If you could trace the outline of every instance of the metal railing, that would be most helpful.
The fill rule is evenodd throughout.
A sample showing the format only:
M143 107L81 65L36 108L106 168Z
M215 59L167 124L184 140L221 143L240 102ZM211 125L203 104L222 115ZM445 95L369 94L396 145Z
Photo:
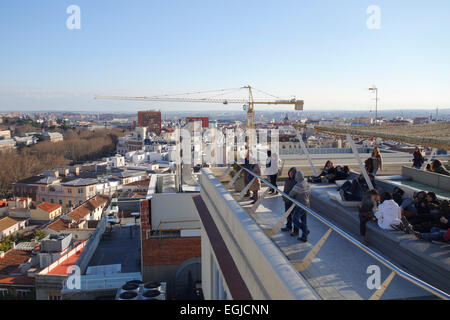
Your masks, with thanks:
M413 276L395 265L376 252L369 248L335 225L322 217L317 213L308 207L302 204L285 193L283 191L252 171L238 164L242 170L237 174L239 175L244 171L250 174L271 188L279 192L280 195L289 200L295 205L299 207L312 216L324 224L367 254L392 271L395 274L434 295L445 300L450 300L450 295L435 287ZM254 179L248 182L250 186L254 181ZM291 212L293 207L287 211Z

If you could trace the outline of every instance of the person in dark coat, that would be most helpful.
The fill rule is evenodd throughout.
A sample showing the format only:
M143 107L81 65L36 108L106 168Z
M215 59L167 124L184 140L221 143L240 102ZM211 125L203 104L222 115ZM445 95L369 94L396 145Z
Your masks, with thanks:
M288 178L285 182L284 187L284 193L289 194L292 189L295 185L296 183L295 176L297 171L295 167L293 167L289 169L288 174ZM291 231L293 226L292 221L292 219L293 211L292 211L287 218L286 226L281 229L284 232L289 232ZM292 205L292 201L284 197L283 197L285 208L285 212L287 212ZM298 228L294 227L294 232L298 232Z
M413 167L420 170L421 169L424 162L424 158L422 154L422 152L419 147L416 147L414 152L413 155Z
M363 197L361 205L359 208L360 230L360 234L364 242L366 242L366 225L368 221L373 220L375 211L377 210L378 203L380 197L377 189L367 190Z
M256 203L259 197L258 193L261 188L261 183L259 179L257 177L252 184L249 189L252 193L252 197L253 201L252 203ZM259 164L254 164L251 168L252 170L255 174L260 176L261 174L261 169Z
M289 196L299 202L306 207L310 207L310 187L308 182L304 181L304 177L301 171L297 171L295 175L296 184L292 189L289 194ZM307 213L302 207L296 206L292 217L292 221L295 227L302 230L302 236L297 239L303 242L307 242L307 237L310 232L307 226ZM293 232L290 236L297 236L299 232Z

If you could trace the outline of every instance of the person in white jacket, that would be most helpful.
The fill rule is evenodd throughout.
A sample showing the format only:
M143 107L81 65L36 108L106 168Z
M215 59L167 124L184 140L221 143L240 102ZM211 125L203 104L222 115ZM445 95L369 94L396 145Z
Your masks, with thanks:
M274 152L273 155L270 149L267 152L267 159L265 173L268 177L270 183L276 187L278 187L277 184L277 179L279 168L279 164L280 160L278 154ZM277 194L279 192L277 192L272 188L270 188L269 193L269 194L273 193Z
M378 210L375 214L376 219L377 217L379 227L386 230L396 230L391 226L397 226L401 225L401 210L398 204L394 201L391 193L386 192L382 194L381 199L382 203L378 206Z

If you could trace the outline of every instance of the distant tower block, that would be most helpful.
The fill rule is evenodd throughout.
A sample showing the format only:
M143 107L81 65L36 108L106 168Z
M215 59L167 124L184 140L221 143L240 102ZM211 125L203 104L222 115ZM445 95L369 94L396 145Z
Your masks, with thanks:
M159 135L161 134L161 125L162 121L161 112L158 110L154 110L152 111L139 111L138 114L138 124L136 124L140 127L145 127L149 130L148 131L156 134Z

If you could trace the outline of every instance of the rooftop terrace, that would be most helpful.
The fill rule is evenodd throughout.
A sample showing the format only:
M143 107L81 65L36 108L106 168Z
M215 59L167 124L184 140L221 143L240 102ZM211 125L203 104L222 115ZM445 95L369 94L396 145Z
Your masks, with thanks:
M357 240L357 220L345 216L346 209L338 210L336 202L333 207L330 199L325 199L327 188L336 189L330 185L319 185L312 188L312 209L308 215L308 227L311 232L307 243L300 242L286 233L280 232L279 228L285 221L285 210L281 195L266 196L267 183L263 183L263 187L259 194L265 199L252 205L248 198L242 198L242 194L235 192L229 181L220 182L221 174L214 167L217 177L208 169L203 169L200 181L202 198L228 249L249 291L252 298L291 299L418 299L439 297L449 298L447 294L419 279L422 275L417 267L422 263L430 269L445 267L448 251L441 251L440 261L425 260L424 255L437 255L440 249L436 248L433 253L425 247L422 254L414 255L404 247L413 242L413 251L429 245L414 239L412 235L390 233L386 237L381 234L386 233L375 225L368 227L374 230L371 236L385 242L384 246L373 245L366 247ZM369 289L367 285L369 276L368 269L371 265L380 267L382 285L377 289ZM227 297L234 296L227 286L227 271L220 268L220 259L216 256L219 272L225 280L224 286ZM337 219L333 219L332 215L337 216L350 221L356 228L350 228ZM208 289L207 284L204 289L205 295L214 298L214 289ZM404 253L396 259L391 255L399 252ZM449 283L441 283L440 289L448 287ZM384 251L388 245L396 250ZM208 228L202 218L203 230ZM436 281L448 282L437 276ZM202 241L202 248L207 240Z

